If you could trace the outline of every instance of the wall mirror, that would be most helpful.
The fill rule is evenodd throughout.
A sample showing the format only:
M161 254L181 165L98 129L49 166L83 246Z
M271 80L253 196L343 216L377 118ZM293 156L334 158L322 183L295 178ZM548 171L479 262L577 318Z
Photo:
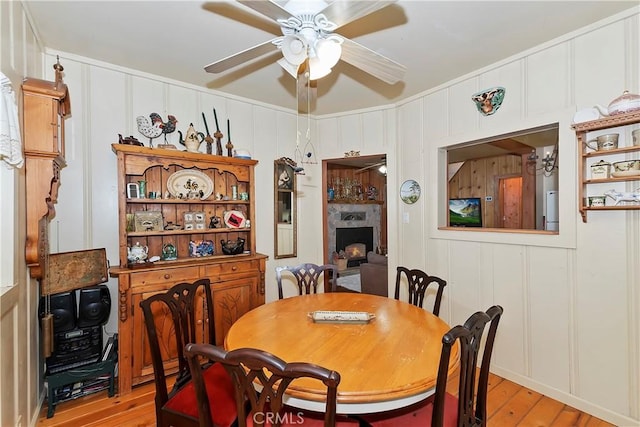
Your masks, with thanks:
M457 145L447 148L447 161L448 227L465 227L559 231L558 217L558 157L558 123L548 125Z
M296 173L295 175L296 164L290 159L286 158L282 158L274 161L274 246L275 259L297 257L297 218Z

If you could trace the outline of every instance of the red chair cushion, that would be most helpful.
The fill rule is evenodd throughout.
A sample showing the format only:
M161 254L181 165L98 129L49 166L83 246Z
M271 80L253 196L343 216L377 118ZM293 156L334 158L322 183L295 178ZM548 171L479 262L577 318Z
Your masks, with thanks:
M234 386L231 378L221 364L215 363L203 371L203 377L205 384L212 414L212 419L215 425L220 426L230 426L237 418L237 410L234 392ZM191 381L181 389L165 404L163 409L169 409L198 419L198 408L194 385Z
M433 399L429 399L418 403L409 407L383 413L362 417L373 427L395 427L399 426L408 427L412 426L421 427L427 427L431 426L433 411ZM444 415L444 420L443 427L457 427L458 423L458 398L446 392L445 396Z

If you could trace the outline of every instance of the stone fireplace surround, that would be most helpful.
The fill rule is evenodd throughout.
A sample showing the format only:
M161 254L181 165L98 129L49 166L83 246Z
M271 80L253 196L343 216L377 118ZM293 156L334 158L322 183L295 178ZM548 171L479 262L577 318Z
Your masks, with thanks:
M379 247L381 228L381 206L378 204L347 204L329 203L327 211L328 235L328 256L329 262L331 262L333 253L336 249L336 228L373 227L373 248ZM341 220L341 213L351 213L354 212L365 212L365 220Z

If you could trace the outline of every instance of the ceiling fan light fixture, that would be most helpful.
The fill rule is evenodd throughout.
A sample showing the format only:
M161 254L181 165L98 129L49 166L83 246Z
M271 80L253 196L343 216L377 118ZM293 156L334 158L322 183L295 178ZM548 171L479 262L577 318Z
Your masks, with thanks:
M326 65L318 56L314 56L309 59L309 65L310 73L309 80L316 80L322 78L326 76L331 72L331 68Z
M331 37L324 39L320 39L316 42L315 47L316 55L321 61L324 66L331 68L336 65L339 60L341 56L342 52L341 40L336 37Z
M308 46L307 42L304 38L297 35L288 35L283 38L281 48L283 55L287 62L293 65L298 66L303 63L307 56L307 50Z

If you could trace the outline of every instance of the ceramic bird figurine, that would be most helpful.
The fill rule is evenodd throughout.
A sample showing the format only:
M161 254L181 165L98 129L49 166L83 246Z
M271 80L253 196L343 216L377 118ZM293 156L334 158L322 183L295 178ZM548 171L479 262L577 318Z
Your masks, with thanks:
M155 113L150 113L150 120L144 116L138 116L136 120L139 132L146 137L149 138L150 147L153 147L152 140L158 137L163 134L163 130L164 124L159 114Z
M178 122L174 115L168 115L167 117L168 119L166 123L165 121L163 128L162 127L162 132L164 135L165 145L167 142L167 137L166 135L175 131L176 129L176 125Z
M161 116L157 113L150 113L150 120L143 116L138 116L136 120L139 132L149 138L150 147L153 147L152 140L165 133L165 143L166 141L166 134L175 131L177 120L175 116L169 115L166 123L162 121Z

